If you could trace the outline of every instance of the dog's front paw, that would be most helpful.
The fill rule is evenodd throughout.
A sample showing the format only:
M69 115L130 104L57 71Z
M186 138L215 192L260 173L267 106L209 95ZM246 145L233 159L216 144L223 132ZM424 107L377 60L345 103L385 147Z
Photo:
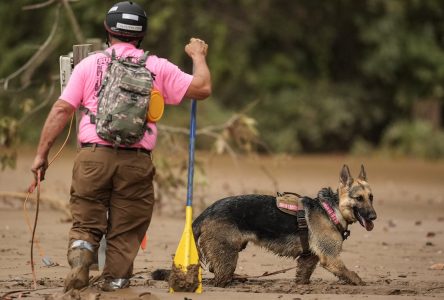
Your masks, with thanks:
M359 286L365 285L365 283L355 272L351 271L347 271L347 273L342 275L343 276L339 276L339 280L340 284L357 285L361 285Z
M355 285L359 285L361 286L365 285L365 282L358 276L356 272L352 271L350 271L349 276L347 281L351 284Z
M295 283L298 284L309 284L310 282L310 280L306 278L295 278Z

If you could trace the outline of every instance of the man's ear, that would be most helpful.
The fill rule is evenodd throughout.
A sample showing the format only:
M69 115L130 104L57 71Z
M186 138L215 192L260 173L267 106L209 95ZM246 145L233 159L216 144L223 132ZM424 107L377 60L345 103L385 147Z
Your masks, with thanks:
M344 186L350 186L353 179L350 173L349 167L348 166L344 164L344 165L340 173L340 184Z
M361 169L360 173L358 177L358 179L363 181L367 181L366 171L365 170L363 165L361 165Z

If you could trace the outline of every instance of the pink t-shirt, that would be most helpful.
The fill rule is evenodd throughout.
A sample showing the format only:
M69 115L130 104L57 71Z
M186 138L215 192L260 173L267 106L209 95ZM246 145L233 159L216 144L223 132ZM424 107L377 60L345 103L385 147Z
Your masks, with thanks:
M110 59L104 53L97 53L87 57L80 62L74 69L67 85L59 98L69 103L77 109L81 104L90 110L95 114L97 109L97 93L99 89ZM150 54L145 65L151 72L155 74L154 88L162 94L165 100L165 104L172 105L176 105L181 102L192 80L192 76L182 71L175 65L165 59ZM96 134L96 125L90 123L90 117L82 113L83 116L79 124L79 128L78 139L80 143L96 143L110 145L110 143L103 140ZM144 54L143 50L137 49L134 45L126 43L118 43L105 50L110 53L114 48L117 57L134 57L138 58ZM140 142L130 147L140 147L151 150L155 147L157 135L157 129L155 123L149 123L152 133L146 132L144 136Z

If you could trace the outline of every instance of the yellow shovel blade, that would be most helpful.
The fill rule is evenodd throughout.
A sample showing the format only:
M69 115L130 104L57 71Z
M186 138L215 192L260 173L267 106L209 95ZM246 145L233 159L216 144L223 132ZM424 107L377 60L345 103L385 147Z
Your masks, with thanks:
M179 269L184 273L187 273L189 265L195 265L199 266L198 277L198 288L193 292L198 293L202 293L202 281L201 270L199 262L199 257L192 229L192 207L187 205L186 210L186 218L185 227L180 241L177 249L175 255L173 262L175 267ZM175 292L171 287L169 292Z

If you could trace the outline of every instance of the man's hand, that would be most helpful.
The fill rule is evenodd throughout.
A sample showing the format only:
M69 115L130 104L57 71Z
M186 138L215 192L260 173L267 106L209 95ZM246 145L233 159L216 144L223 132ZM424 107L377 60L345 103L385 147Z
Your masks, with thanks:
M189 56L192 59L194 68L193 75L193 79L190 85L185 94L185 97L197 100L202 100L208 97L211 93L211 77L209 69L206 62L206 58L208 46L204 41L196 38L191 38L189 43L185 47L185 51Z
M189 43L185 46L185 51L191 58L195 58L197 56L201 56L205 57L207 54L208 46L203 40L196 38L191 38Z
M38 171L40 171L40 180L43 181L45 176L45 172L48 167L48 158L43 156L37 155L36 156L32 165L31 170L33 172L35 181L37 184L38 178Z

